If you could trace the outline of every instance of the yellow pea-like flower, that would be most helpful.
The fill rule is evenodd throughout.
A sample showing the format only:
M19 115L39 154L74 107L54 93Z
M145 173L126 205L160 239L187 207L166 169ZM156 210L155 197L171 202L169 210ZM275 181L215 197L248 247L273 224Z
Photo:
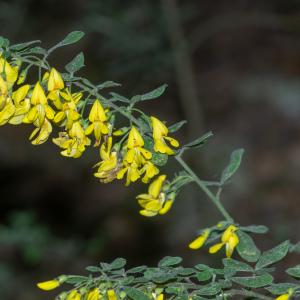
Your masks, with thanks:
M89 292L87 295L86 300L99 300L100 298L100 293L98 288L96 288L90 291Z
M197 238L189 244L189 248L192 249L196 250L197 249L201 248L204 244L209 236L210 232L210 230L209 229L205 229L198 238Z
M168 136L169 131L165 124L155 117L151 116L151 120L153 131L154 146L154 150L157 152L164 153L168 155L172 155L174 154L174 150L173 150L166 144L165 140L166 140L174 147L179 147L179 142L175 139Z
M115 289L109 289L107 292L107 294L108 300L117 300L117 296L114 290Z
M56 280L51 280L43 282L38 283L37 286L39 288L46 291L52 290L60 286L60 281L55 279Z
M81 295L80 294L77 290L74 290L72 291L67 295L66 300L79 300L81 299Z
M60 73L54 68L52 68L49 75L48 82L48 91L51 92L57 90L62 90L64 87L64 82Z

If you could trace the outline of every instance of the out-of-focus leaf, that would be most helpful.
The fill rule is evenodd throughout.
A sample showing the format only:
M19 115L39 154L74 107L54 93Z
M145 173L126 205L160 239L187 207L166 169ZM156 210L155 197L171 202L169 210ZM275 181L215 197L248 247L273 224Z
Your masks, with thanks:
M244 149L238 149L233 151L230 157L230 161L226 168L224 170L221 176L221 183L223 184L231 178L235 173L238 169L241 163L243 154L244 153Z
M249 262L255 262L259 259L260 255L260 251L256 246L253 240L249 235L244 232L238 229L237 234L239 238L239 243L237 246L237 250L240 256L244 259Z
M183 148L197 148L201 147L206 143L209 138L213 136L212 132L209 132L191 142L183 146Z

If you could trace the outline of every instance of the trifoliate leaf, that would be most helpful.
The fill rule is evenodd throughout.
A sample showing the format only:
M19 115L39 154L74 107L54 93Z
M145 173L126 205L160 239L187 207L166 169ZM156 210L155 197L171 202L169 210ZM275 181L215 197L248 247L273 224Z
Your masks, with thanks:
M244 232L238 229L237 234L239 238L239 242L237 246L237 250L240 256L244 259L249 262L255 262L259 259L260 255L260 251L256 246L253 240L249 235Z
M236 283L246 287L253 288L258 288L263 287L273 282L273 277L269 274L265 274L253 277L232 277L231 280Z
M280 260L285 257L288 252L290 246L290 242L288 241L286 241L269 250L264 252L259 259L255 267L256 270L263 268Z
M84 54L81 52L70 61L65 67L65 68L69 73L73 74L78 71L83 67L85 66L84 63Z
M223 184L231 178L235 173L238 169L241 163L243 154L244 153L244 149L238 149L234 151L233 151L230 157L230 161L226 168L224 170L221 176L221 184Z
M181 263L182 262L182 258L180 257L175 257L167 256L165 257L161 260L159 261L158 266L161 267L167 267L177 265Z

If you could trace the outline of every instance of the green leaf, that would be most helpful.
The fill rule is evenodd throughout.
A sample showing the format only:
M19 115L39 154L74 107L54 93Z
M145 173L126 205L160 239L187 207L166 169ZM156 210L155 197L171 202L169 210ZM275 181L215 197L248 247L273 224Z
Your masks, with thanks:
M168 160L168 155L166 154L155 152L152 153L152 158L151 160L154 165L162 167L161 166L167 165L166 164Z
M209 138L213 136L212 132L209 132L191 142L183 146L183 148L197 148L201 147L206 143Z
M288 241L286 241L269 250L264 252L261 256L256 265L255 268L257 270L274 263L284 258L288 252L290 246L290 242Z
M210 270L207 270L197 273L197 276L196 276L199 282L200 281L206 281L210 279L213 275L211 271Z
M221 287L218 283L214 282L213 282L201 288L196 291L196 294L207 296L211 296L215 295L220 292L221 288Z
M8 47L10 43L9 40L1 36L0 37L0 48L4 48Z
M84 63L84 55L81 51L78 55L73 58L71 62L68 63L65 67L65 68L69 73L73 74L81 69L81 68L85 66Z
M131 287L124 287L124 291L127 295L130 298L134 300L150 300L150 298L145 294L141 291L135 288Z
M128 274L143 273L147 268L147 266L137 266L139 267L132 268L127 271Z
M97 84L97 89L100 90L107 88L118 87L122 85L119 83L117 83L113 81L106 81L102 83L98 85Z
M36 40L34 41L33 41L22 43L17 44L10 46L10 50L16 51L20 51L20 50L24 49L33 44L40 43L42 42L40 40Z
M276 283L278 284L273 284L268 287L264 288L267 290L271 293L275 295L281 295L287 292L288 292L288 290L292 288L292 289L299 286L298 284L290 283Z
M39 46L38 46L31 48L26 51L26 53L31 54L39 54L44 55L47 51L43 48Z
M147 93L140 96L141 97L140 100L141 101L149 100L158 98L159 97L163 94L168 85L166 84L164 84L159 87L153 90L152 91Z
M185 276L189 276L195 273L196 271L192 268L180 268L178 271L178 275Z
M88 280L88 277L80 276L68 276L66 281L64 282L71 284L77 284L82 283Z
M221 183L223 184L231 178L235 173L238 169L241 163L243 154L244 153L244 149L238 149L233 151L230 157L230 161L226 168L224 170L221 176Z
M253 268L247 264L243 262L238 261L234 259L228 258L224 258L223 261L224 266L230 268L234 269L237 272L241 271L244 272L252 272L253 270Z
M287 269L286 271L289 275L293 277L300 278L300 265L295 265L297 266Z
M111 263L110 264L110 268L111 270L115 270L123 268L126 264L126 259L122 258L118 258L116 259Z
M183 125L187 123L187 121L186 120L182 120L182 121L176 123L170 126L168 129L170 133L173 133L179 130Z
M263 225L251 225L249 226L244 226L240 227L240 229L246 232L249 232L259 234L263 234L267 233L269 229L267 229L269 228Z
M238 229L237 234L239 238L239 242L237 246L237 250L240 256L244 259L249 262L255 262L259 259L260 255L260 251L256 246L253 240L249 235L244 232Z
M112 96L112 99L110 100L117 101L128 103L131 101L129 99L119 94L114 92L113 92L108 93Z
M159 261L158 266L161 267L167 267L177 265L181 263L182 262L182 258L180 257L175 257L167 256L165 257L161 260Z
M94 266L90 266L86 267L86 269L87 271L95 273L96 272L101 272L101 268Z
M75 31L71 32L58 44L60 48L61 47L67 45L69 45L77 42L81 39L82 39L85 34L81 31Z
M236 283L246 287L253 288L260 288L272 283L273 279L273 278L269 273L268 275L267 273L262 275L253 277L232 277L231 280Z

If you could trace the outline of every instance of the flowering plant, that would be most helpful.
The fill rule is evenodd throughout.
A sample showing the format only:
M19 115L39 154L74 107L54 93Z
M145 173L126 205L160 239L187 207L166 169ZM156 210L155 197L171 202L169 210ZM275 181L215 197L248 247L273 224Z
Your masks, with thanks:
M139 266L131 269L125 269L126 261L122 258L117 258L112 262L87 267L90 276L61 275L54 279L38 283L39 288L46 291L54 289L64 284L68 284L72 287L57 295L56 299L65 300L131 299L136 300L191 299L195 300L208 299L229 299L238 296L250 299L275 299L284 300L300 297L300 265L292 266L285 271L292 278L287 282L276 282L272 274L276 265L290 252L300 252L300 243L294 244L289 241L285 241L268 251L261 252L252 238L252 234L265 234L268 230L265 226L259 225L244 226L236 222L225 208L221 200L221 193L240 166L244 150L240 149L233 151L228 165L221 174L219 181L205 181L200 179L183 158L185 151L203 146L212 135L211 131L189 143L183 145L172 136L186 123L182 121L170 126L155 116L149 116L137 107L139 103L160 97L167 86L163 85L148 93L128 98L112 91L106 98L101 90L118 86L115 82L109 81L98 84L91 83L88 79L80 77L77 73L84 65L84 55L81 53L65 66L66 73L60 72L49 64L48 57L58 48L77 42L85 35L81 31L70 32L60 43L47 50L37 45L40 41L11 45L7 39L0 37L0 125L10 124L15 125L28 124L34 128L29 138L33 145L43 144L49 139L55 126L60 130L51 140L60 148L61 155L71 158L80 158L88 147L94 147L99 153L99 161L95 165L94 176L104 183L125 179L125 186L138 181L148 185L148 191L135 197L141 207L140 214L146 217L153 217L166 214L172 207L179 192L188 184L195 183L206 195L223 217L218 223L200 230L194 241L190 241L189 248L193 250L208 246L208 252L212 254L225 249L225 257L217 269L200 263L189 269L180 265L182 259L178 257L164 257L156 267ZM166 164L172 157L183 169L172 178L160 172L160 168ZM37 77L34 83L28 82L27 75L30 70L36 70Z

